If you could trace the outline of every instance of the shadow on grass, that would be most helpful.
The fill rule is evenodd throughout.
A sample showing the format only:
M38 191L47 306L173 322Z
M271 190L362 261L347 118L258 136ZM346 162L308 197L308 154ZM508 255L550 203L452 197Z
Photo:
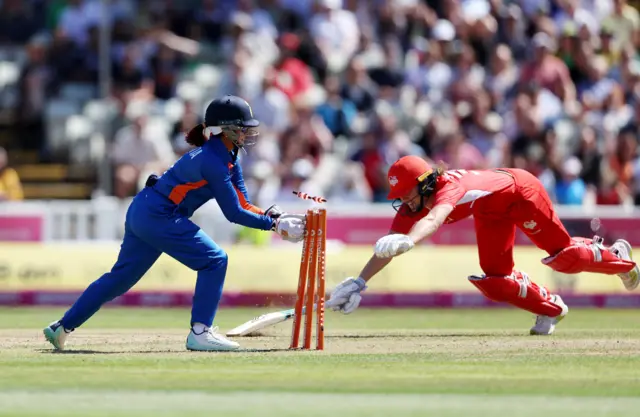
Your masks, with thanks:
M365 335L345 334L341 335L337 334L330 335L326 335L325 338L334 339L390 339L394 338L407 339L434 338L446 338L450 337L463 338L478 338L507 336L512 337L525 336L521 333L422 333L418 334L369 334Z
M126 354L137 353L141 354L160 353L174 353L179 351L171 350L157 350L135 351L107 351L85 350L65 350L63 351L47 349L37 349L36 352L44 354L61 355L99 355L122 354Z
M185 353L190 353L195 354L202 353L206 354L217 353L227 353L231 354L238 353L260 353L281 352L294 351L286 348L273 348L269 349L241 349L233 351L217 351L207 352L183 350L154 350L110 351L84 350L67 350L61 351L46 349L38 349L35 351L42 354L61 355L103 355L126 354L150 354Z

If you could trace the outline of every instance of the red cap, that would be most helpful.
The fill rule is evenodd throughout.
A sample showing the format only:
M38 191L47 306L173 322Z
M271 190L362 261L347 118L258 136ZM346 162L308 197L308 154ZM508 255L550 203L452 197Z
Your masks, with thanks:
M390 200L401 198L408 194L413 188L417 186L420 180L433 171L428 162L417 156L412 155L403 157L398 160L389 168L388 175L389 184L391 189L387 197Z

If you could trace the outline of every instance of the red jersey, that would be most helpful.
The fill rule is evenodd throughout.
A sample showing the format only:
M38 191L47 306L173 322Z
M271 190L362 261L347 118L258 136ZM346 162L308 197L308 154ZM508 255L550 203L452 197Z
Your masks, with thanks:
M468 217L480 210L484 213L492 212L496 214L506 213L507 207L505 196L513 196L515 191L515 183L513 174L507 169L502 170L451 170L447 171L437 178L433 207L443 204L453 205L454 209L446 220L445 224L453 223ZM392 222L391 231L404 234L408 233L416 222L423 218L429 213L430 209L425 207L419 212L411 212L407 205L402 205Z

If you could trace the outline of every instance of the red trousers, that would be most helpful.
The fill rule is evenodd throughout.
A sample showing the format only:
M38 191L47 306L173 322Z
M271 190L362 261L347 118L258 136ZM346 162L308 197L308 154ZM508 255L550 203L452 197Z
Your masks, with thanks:
M514 178L513 188L486 197L477 201L478 206L473 210L481 270L488 276L503 276L510 275L514 269L513 251L516 227L522 230L536 246L544 250L550 255L554 255L563 249L571 245L571 237L563 226L554 210L552 202L540 181L533 175L527 171L516 169L507 170Z

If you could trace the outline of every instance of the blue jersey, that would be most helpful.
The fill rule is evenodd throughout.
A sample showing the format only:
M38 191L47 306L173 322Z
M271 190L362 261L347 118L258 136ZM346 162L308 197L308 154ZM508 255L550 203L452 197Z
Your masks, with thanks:
M211 199L216 199L225 217L231 222L256 229L271 230L273 220L264 214L262 210L252 205L249 200L243 178L241 167L237 162L237 153L230 152L222 141L214 136L201 147L196 148L184 155L160 177L153 187L159 193L167 197L167 204L174 205L181 214L190 217L198 208Z

